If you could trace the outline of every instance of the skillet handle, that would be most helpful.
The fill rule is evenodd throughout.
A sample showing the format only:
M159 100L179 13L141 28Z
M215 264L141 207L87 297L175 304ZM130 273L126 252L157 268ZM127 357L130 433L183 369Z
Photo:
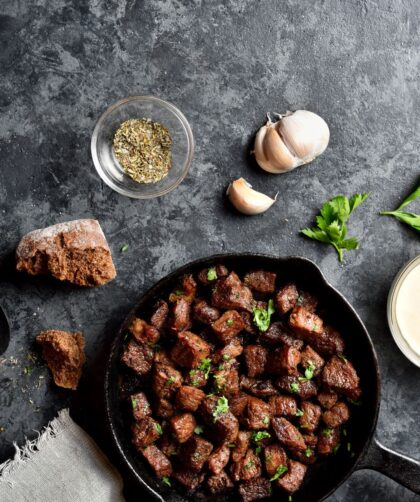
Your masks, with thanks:
M386 475L415 493L420 494L420 461L416 460L394 451L384 446L374 437L371 442L369 447L364 457L358 465L356 469L374 469Z

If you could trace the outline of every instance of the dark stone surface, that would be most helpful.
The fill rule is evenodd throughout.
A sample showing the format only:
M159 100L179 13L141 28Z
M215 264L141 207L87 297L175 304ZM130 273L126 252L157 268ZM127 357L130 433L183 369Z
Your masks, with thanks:
M137 296L172 269L194 258L225 251L254 251L283 255L302 255L317 261L330 281L351 301L369 328L378 352L383 382L383 395L377 435L388 446L418 458L420 449L420 370L407 361L395 346L386 324L386 298L393 277L405 261L419 253L419 236L393 219L378 216L378 210L395 207L418 181L420 4L417 0L356 0L349 2L298 0L280 2L243 0L230 2L116 0L104 2L87 0L3 2L0 19L0 104L0 245L1 267L0 299L12 324L12 341L1 362L0 382L0 461L13 454L12 440L20 444L54 417L57 410L70 405L74 415L109 452L101 408L102 373L108 341ZM193 127L197 149L190 175L176 191L162 198L145 202L126 199L101 184L90 158L90 138L96 119L113 101L132 94L154 94L173 102L183 110ZM95 217L100 221L112 247L119 277L109 285L95 290L83 290L44 279L32 279L13 273L13 251L21 235L35 228L79 217ZM331 129L331 143L325 154L310 165L278 177L262 173L249 155L253 136L268 112L300 108L313 110L325 118ZM361 238L361 249L348 254L343 268L332 250L300 237L297 230L309 224L322 202L336 193L350 194L370 190L371 196L351 221L351 233ZM29 360L36 333L49 328L84 331L87 343L87 363L79 392L73 393L55 388L43 363ZM413 501L419 498L383 476L368 470L355 473L329 500L334 501ZM278 202L263 216L246 218L232 211L222 196L230 179L243 176L269 195L279 191ZM130 245L126 254L118 251L125 242ZM35 368L25 375L24 367Z

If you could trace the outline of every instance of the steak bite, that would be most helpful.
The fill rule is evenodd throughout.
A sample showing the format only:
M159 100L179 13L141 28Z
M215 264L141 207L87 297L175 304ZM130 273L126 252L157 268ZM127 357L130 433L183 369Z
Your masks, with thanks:
M297 461L289 460L288 465L288 470L283 476L278 478L275 482L277 487L290 494L296 492L300 487L302 483L305 476L307 470L307 466Z
M242 354L243 350L244 350L242 345L239 339L235 337L228 344L221 348L216 350L212 356L213 362L217 364L224 361L228 361L237 357Z
M253 316L250 312L241 310L243 311L239 312L241 316L244 323L244 330L248 333L253 335L257 335L259 332L253 321Z
M183 443L187 442L190 437L194 434L194 430L197 424L194 416L190 413L184 413L175 416L171 418L170 423L170 427L173 434L176 439L179 443Z
M271 488L270 483L266 478L260 477L241 483L238 490L241 498L242 502L253 502L253 501L270 497L271 493Z
M204 370L196 369L192 369L185 375L185 379L184 382L186 385L195 387L200 388L204 387L207 383L207 378L206 373Z
M160 418L167 418L165 419L172 417L174 414L174 407L172 403L172 402L167 399L163 398L156 398L154 404L154 411L156 415Z
M277 348L273 351L269 353L267 363L267 372L273 374L293 375L298 374L297 367L301 360L301 353L295 347L291 346L284 345L281 347Z
M338 445L340 437L340 433L339 429L327 428L321 429L318 439L317 448L317 452L321 455L329 455L333 453L336 446Z
M267 359L267 349L266 349L260 345L249 345L244 348L244 358L248 376L251 377L261 376L264 372Z
M186 331L191 328L191 306L185 297L181 297L173 304L169 322L169 327L172 333L176 333Z
M204 398L200 406L200 412L203 419L208 426L215 441L220 444L225 443L233 443L237 437L239 429L239 424L237 418L231 413L229 409L225 410L221 405L221 399L216 396L209 396Z
M130 396L130 403L132 408L134 420L138 422L139 421L148 416L151 416L151 408L149 402L145 393L143 392L138 392Z
M188 468L183 466L177 466L173 472L172 477L182 485L189 491L192 492L196 490L198 486L202 483L205 477L204 473L199 473L195 472Z
M201 323L209 325L216 321L220 316L220 312L218 309L211 306L203 299L196 299L193 309L193 318Z
M231 476L234 481L249 480L261 476L261 463L260 458L256 455L252 449L248 449L244 457L243 457L235 463L231 464Z
M156 364L153 371L152 378L152 389L155 393L158 398L169 398L174 395L177 390L182 384L182 377L181 373L171 366L164 364Z
M227 277L218 280L212 292L212 298L211 302L213 306L225 309L234 309L245 310L252 313L253 301L252 293L250 289L242 284L239 278L235 272L231 272Z
M181 409L189 411L196 411L205 395L203 391L193 386L182 386L177 390L176 401L176 406Z
M213 445L208 441L204 439L197 435L193 435L182 447L180 455L180 459L184 466L196 472L201 471L203 467L210 455L213 449Z
M312 368L314 376L320 373L325 362L323 358L308 345L301 351L301 364L304 369Z
M145 375L150 372L153 362L154 354L153 349L146 345L140 345L136 342L134 340L130 340L124 348L121 358L122 362L136 373L141 376Z
M299 350L304 346L304 342L296 337L286 325L281 322L275 322L270 325L267 331L263 332L259 335L261 340L268 345L285 345Z
M227 276L229 272L228 272L227 268L223 265L218 264L213 267L206 268L200 271L198 275L198 279L202 284L209 285L215 284L215 282L219 279Z
M158 477L161 478L165 476L171 476L172 472L172 467L171 463L165 454L158 448L154 445L150 445L142 451L143 456L144 456Z
M311 344L311 340L316 339L317 336L322 334L324 329L324 325L322 319L315 314L307 310L303 307L297 306L292 312L290 316L289 321L290 326L296 334L306 341L310 342Z
M232 341L244 328L245 326L242 318L237 311L233 310L228 310L216 321L212 324L212 328L217 337L221 343L225 345Z
M339 402L333 406L330 410L325 411L322 415L322 419L325 424L330 428L337 428L349 420L350 414L348 406L343 402Z
M275 302L277 310L280 315L284 315L293 309L296 305L299 295L296 285L293 283L288 283L280 289L277 293L275 297Z
M198 366L203 358L207 358L210 353L210 345L197 335L188 331L183 331L178 334L177 340L171 352L172 359L180 366L188 368L194 368Z
M302 436L298 429L290 422L286 419L282 417L276 417L272 419L272 426L277 438L282 445L288 448L295 450L302 451L306 449L306 445Z
M139 422L134 423L132 427L132 441L134 445L139 451L155 442L160 436L161 427L159 423L150 417L146 417Z
M322 374L322 379L327 388L352 399L357 399L360 397L359 378L352 364L343 358L334 356L325 364Z
M274 476L277 470L281 466L287 466L287 456L284 450L278 443L274 443L269 445L264 448L264 461L265 469L267 473L270 478Z
M180 445L177 443L175 441L172 437L168 432L165 432L161 437L159 441L159 447L162 452L169 458L169 457L178 455L180 449Z
M273 293L275 290L275 283L277 274L272 272L261 270L250 272L244 276L244 284L252 290L262 293Z
M322 407L328 410L332 408L336 403L338 399L337 395L334 391L324 390L317 395L317 398Z
M207 490L213 495L223 493L233 488L234 484L226 473L223 469L219 474L209 476L206 483Z
M229 401L229 406L230 410L237 418L241 416L247 403L249 397L246 393L241 393L237 395L232 397Z
M238 365L233 362L225 362L219 366L220 369L216 370L213 374L216 390L221 393L230 399L232 397L239 393L239 376L237 368Z
M196 295L197 285L197 284L192 274L187 274L183 277L182 281L182 285L183 297L190 303L192 303Z
M212 473L216 475L221 473L229 461L230 455L230 449L225 443L219 447L212 453L208 459L208 465L209 469Z
M251 433L248 431L239 431L235 444L236 445L232 450L231 458L233 462L237 462L244 457L249 447L251 439Z
M275 385L281 390L300 397L300 398L305 400L310 398L316 396L317 392L317 387L313 380L306 380L305 378L296 376L281 376L275 380Z
M154 327L159 330L163 329L166 323L169 313L169 307L166 301L161 299L157 301L152 310L152 313L150 317L150 324Z
M291 396L279 395L270 397L269 403L271 408L271 412L273 416L282 416L290 418L295 418L297 411L297 406L296 399Z
M160 333L157 328L147 324L144 320L137 318L133 318L131 322L128 327L128 330L139 344L153 344L157 343L160 337Z
M251 396L248 399L242 415L241 422L248 429L256 430L259 429L267 429L270 427L271 411L269 404L255 397Z
M336 330L331 327L327 326L320 335L310 341L311 345L320 353L327 356L330 356L334 354L342 354L345 348L345 344L343 339L340 334Z
M301 404L301 410L303 413L299 418L299 422L300 428L306 432L313 432L317 429L321 416L321 408L320 406L309 401L303 401Z
M261 380L247 377L243 375L240 378L240 387L256 397L260 397L265 398L278 394L278 392L275 388L270 380Z

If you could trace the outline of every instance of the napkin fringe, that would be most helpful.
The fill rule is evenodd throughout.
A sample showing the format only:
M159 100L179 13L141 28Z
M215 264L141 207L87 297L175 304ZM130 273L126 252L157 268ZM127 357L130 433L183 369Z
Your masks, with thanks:
M58 416L51 421L41 432L38 432L38 437L30 441L27 441L24 446L20 447L13 441L13 445L15 448L15 454L13 459L9 459L0 465L0 483L5 482L12 486L12 484L9 478L23 465L28 461L33 459L46 443L55 438L71 424L70 414L68 409L64 409L58 412Z

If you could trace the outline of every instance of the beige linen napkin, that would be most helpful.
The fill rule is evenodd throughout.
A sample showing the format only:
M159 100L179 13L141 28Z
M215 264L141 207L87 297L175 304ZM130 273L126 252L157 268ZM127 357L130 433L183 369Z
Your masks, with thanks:
M28 443L20 450L15 443L16 453L14 459L7 461L0 466L0 502L125 502L122 493L123 483L119 474L88 434L81 429L71 418L67 409L59 412L58 417L51 422L37 439Z

